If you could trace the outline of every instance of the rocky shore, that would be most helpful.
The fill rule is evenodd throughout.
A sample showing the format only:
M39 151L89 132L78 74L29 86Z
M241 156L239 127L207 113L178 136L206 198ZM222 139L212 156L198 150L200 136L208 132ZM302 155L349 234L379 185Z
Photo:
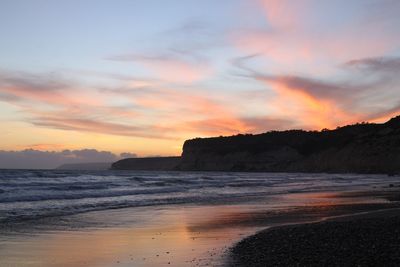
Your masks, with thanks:
M395 210L373 213L366 216L347 217L339 220L288 226L283 226L264 230L239 242L231 251L231 266L243 267L274 266L400 266L400 210Z

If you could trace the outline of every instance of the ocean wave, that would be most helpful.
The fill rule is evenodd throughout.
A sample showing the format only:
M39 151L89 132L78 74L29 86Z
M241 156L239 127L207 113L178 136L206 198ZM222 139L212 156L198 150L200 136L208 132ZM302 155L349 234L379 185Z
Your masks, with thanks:
M309 174L261 173L191 172L163 172L103 171L60 171L0 170L0 223L13 222L25 220L34 220L41 218L67 215L91 211L131 207L159 205L182 204L223 203L242 202L257 198L266 198L283 194L340 190L349 186L354 187L377 183L385 183L397 178L375 175L351 175Z

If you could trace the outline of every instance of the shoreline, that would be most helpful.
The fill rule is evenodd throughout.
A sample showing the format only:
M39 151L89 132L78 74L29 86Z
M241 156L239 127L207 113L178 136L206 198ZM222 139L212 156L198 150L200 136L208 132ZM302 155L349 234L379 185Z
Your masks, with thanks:
M133 184L147 193L142 199L158 205L116 208L124 198L119 196L111 205L95 205L104 209L78 209L79 213L70 214L65 212L71 209L63 209L65 216L45 217L26 222L16 217L16 223L0 225L0 265L36 267L42 266L83 267L139 266L143 267L166 266L186 267L191 266L226 266L228 260L229 248L245 237L253 234L267 227L299 223L307 223L337 216L400 207L400 202L395 201L400 195L400 184L397 179L383 176L301 175L278 175L274 174L254 175L241 175L223 174L201 175L186 174L180 176L175 173L161 176L136 173L125 176L98 175L91 187L107 184L104 196L96 189L95 194L83 194L94 198L78 200L77 208L84 207L100 197L108 196L108 182L112 182L119 189L125 189L127 184ZM61 203L66 204L65 208L74 207L68 197L74 195L76 190L69 190L70 177L66 176L64 183L56 193L64 193ZM197 194L188 194L182 203L168 201L171 197L170 189L178 193L171 196L178 197L187 192L180 187L189 188ZM25 196L15 196L16 201L11 202L17 210L24 207ZM45 203L53 195L43 197L39 195L40 201L29 201L33 207ZM84 179L73 186L87 186L88 181ZM206 186L207 190L198 192L199 186ZM33 178L48 183L47 178ZM54 186L51 182L46 188L53 190ZM169 192L159 195L160 188ZM34 209L39 215L42 209ZM215 196L216 192L225 194ZM156 184L156 190L151 189Z
M227 265L240 267L251 266L370 266L399 266L400 262L400 207L362 212L347 215L342 215L325 218L315 222L305 223L289 224L267 228L243 239L234 245L230 250Z

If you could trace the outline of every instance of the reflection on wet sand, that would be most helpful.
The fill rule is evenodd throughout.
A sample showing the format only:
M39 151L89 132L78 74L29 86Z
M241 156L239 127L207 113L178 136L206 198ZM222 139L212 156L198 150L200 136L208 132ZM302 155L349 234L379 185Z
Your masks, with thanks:
M70 267L93 266L196 266L218 265L222 262L220 258L224 249L235 240L239 239L243 232L250 234L249 230L237 231L237 229L214 229L198 231L192 231L197 223L207 217L214 217L220 211L221 207L187 207L185 208L171 208L155 212L131 209L113 211L116 220L120 217L131 217L132 221L141 221L130 225L121 225L117 227L71 231L46 232L35 235L17 235L9 237L7 242L2 242L7 245L1 247L0 254L1 262L6 265L21 266L61 266ZM102 219L102 212L91 214L92 218Z
M0 252L1 266L47 266L80 267L94 266L98 267L113 266L136 266L140 267L161 266L223 266L225 251L236 241L265 227L282 224L322 220L328 217L393 207L398 207L397 203L390 203L381 197L373 198L369 195L353 193L350 198L327 192L323 193L291 194L263 202L234 205L194 206L171 206L160 208L136 208L97 212L93 212L75 216L77 222L87 221L90 227L72 227L59 231L54 225L26 234L17 233L0 236ZM106 220L106 226L99 227Z

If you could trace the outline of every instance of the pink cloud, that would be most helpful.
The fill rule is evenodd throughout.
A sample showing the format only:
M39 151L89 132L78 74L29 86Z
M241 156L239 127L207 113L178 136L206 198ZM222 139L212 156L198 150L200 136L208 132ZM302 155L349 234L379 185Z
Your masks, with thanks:
M132 55L125 55L110 57L110 60L126 62L133 62L140 65L151 72L154 79L159 79L167 82L188 84L207 78L212 73L210 65L203 61L200 61L193 58L187 58L173 54L174 55L162 56L154 56Z
M315 73L323 73L331 70L337 64L356 58L372 57L382 55L397 48L398 37L383 30L394 26L387 22L378 19L369 14L364 17L359 17L347 22L345 26L332 29L327 21L325 26L319 26L317 21L311 19L319 16L327 10L319 8L323 5L319 1L303 0L295 1L279 0L260 0L260 7L264 10L265 18L268 22L270 28L256 29L235 30L230 34L232 44L245 54L261 54L268 66L274 66L274 70L288 70ZM325 5L335 5L327 1ZM322 30L318 26L327 28ZM324 23L323 19L318 23Z

